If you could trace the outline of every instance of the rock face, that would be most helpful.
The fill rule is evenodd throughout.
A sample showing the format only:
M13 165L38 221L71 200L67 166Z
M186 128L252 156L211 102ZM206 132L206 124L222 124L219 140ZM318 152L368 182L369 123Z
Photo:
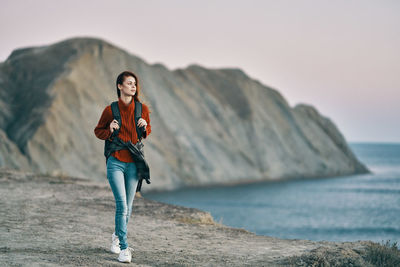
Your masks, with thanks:
M148 139L144 140L146 157L151 169L152 184L143 186L144 191L152 189L171 189L189 185L198 185L268 179L286 179L304 177L324 177L368 172L367 168L357 160L334 123L320 114L310 105L300 104L292 108L278 92L249 77L241 69L207 69L195 64L183 69L170 70L160 64L150 64L103 40L90 38L73 38L48 46L17 49L0 66L0 166L4 166L45 173L72 175L98 180L106 179L105 159L103 155L104 141L97 139L93 131L105 106L117 99L115 80L118 74L124 70L130 70L138 74L141 86L142 100L150 106L152 131Z

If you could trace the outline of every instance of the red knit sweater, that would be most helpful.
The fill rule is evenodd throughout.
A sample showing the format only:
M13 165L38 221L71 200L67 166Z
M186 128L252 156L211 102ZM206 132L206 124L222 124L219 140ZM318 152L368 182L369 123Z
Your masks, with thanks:
M134 117L135 103L133 99L129 105L126 105L119 97L118 102L121 118L121 122L120 129L118 135L124 142L130 141L134 144L138 142ZM95 135L100 139L105 140L110 138L111 136L110 124L114 118L113 118L112 114L111 105L108 105L103 111L100 119L97 125L94 130ZM126 162L134 162L133 158L131 154L127 148L122 150L114 151L111 155L121 161ZM149 108L144 104L142 103L142 117L147 123L146 129L146 133L143 138L147 138L151 131L149 112Z

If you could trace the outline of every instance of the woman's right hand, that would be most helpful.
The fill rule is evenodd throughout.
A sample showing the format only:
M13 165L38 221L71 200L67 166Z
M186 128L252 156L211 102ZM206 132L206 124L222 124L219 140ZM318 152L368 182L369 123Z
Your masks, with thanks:
M110 124L110 130L112 134L115 129L119 129L118 121L114 119Z

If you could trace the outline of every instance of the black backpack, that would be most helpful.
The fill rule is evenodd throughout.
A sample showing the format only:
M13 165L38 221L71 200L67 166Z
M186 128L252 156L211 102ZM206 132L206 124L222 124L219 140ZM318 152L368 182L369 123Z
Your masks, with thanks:
M122 142L118 137L119 130L120 130L122 125L120 113L118 105L118 101L116 101L111 103L112 114L114 119L118 121L119 127L118 129L115 129L109 139L105 140L104 150L104 154L106 158L106 164L109 157L113 151L117 149L118 145L114 144L112 140L117 139ZM135 147L138 148L142 155L144 155L143 150L143 145L141 142L141 140L146 133L145 131L145 127L138 127L138 119L141 118L142 108L142 103L135 100L135 107L134 116L139 145ZM139 162L135 164L137 165L138 169L142 170L146 170L147 175L145 179L147 184L150 184L149 170L146 162ZM142 183L142 179L139 179L139 182L136 191L140 191Z

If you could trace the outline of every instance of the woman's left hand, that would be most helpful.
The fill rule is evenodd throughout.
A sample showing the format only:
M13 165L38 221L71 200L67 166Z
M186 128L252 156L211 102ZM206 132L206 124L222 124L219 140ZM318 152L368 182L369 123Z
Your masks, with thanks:
M146 120L142 119L144 118L139 118L138 122L138 126L140 127L144 126L145 128L147 125L147 124Z

